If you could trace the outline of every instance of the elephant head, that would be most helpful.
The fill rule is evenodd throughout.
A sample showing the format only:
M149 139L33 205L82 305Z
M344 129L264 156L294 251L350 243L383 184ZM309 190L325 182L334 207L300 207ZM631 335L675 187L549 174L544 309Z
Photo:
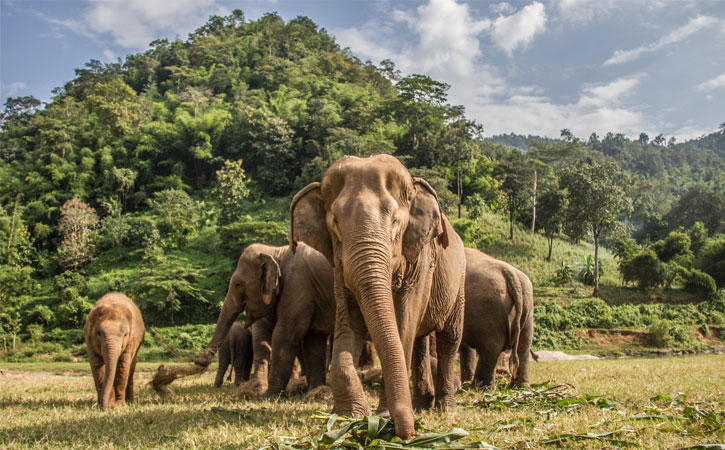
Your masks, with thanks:
M198 365L206 367L228 333L232 325L240 313L246 309L248 323L272 313L280 285L280 267L271 253L272 248L257 244L253 244L245 249L239 259L235 270L230 279L229 285L211 342L205 351L195 362Z
M290 209L290 246L293 251L299 241L305 242L326 256L335 269L336 296L342 290L354 297L359 306L369 333L380 356L384 377L387 402L399 436L411 435L413 428L413 414L408 383L407 361L400 338L394 307L393 276L402 272L407 266L415 263L423 248L435 238L444 247L448 245L448 239L436 193L425 180L412 177L404 166L394 157L387 155L377 155L370 158L345 157L335 163L327 170L320 183L313 183L304 188L294 197Z

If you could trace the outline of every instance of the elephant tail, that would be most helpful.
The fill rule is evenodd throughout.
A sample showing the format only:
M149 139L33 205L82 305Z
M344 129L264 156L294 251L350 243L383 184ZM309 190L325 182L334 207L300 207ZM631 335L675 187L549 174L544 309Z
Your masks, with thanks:
M519 362L518 350L521 331L522 318L524 311L524 296L523 287L518 276L509 266L503 270L503 274L506 281L508 294L512 300L513 304L513 319L510 324L509 329L509 334L508 339L511 350L511 354L509 360L509 370L513 377L518 372Z

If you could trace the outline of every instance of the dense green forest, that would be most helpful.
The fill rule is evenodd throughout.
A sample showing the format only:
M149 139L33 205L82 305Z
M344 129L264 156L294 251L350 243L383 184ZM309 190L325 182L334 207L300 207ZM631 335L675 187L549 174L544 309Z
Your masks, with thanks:
M436 187L445 209L466 242L523 267L539 291L551 286L591 285L596 297L604 286L628 285L631 292L678 291L709 306L693 323L725 323L725 127L701 138L679 143L662 135L651 138L643 133L635 141L615 131L582 140L563 128L560 139L506 135L483 139L484 126L466 117L464 107L448 104L447 85L422 74L402 75L391 61L361 61L305 16L286 22L274 13L249 22L239 10L226 17L213 16L184 41L156 40L149 50L109 64L91 60L45 104L32 97L8 98L3 111L0 134L0 328L5 347L19 335L35 337L58 330L81 327L91 303L108 290L124 290L140 304L147 323L161 325L214 322L238 253L251 242L286 244L287 209L294 192L320 177L329 164L344 155L393 154ZM576 267L555 248L564 245L584 254L584 263Z

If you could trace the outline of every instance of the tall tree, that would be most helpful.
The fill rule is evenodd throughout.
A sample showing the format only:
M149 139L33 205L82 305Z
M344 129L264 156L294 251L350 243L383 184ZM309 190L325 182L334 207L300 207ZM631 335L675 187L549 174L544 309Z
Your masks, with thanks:
M623 187L624 181L624 174L616 164L609 163L604 165L586 164L564 170L561 177L561 186L567 189L569 202L566 212L566 220L575 224L586 225L591 231L594 241L595 252L594 257L594 289L593 296L599 296L599 240L602 232L613 229L618 222L618 218L630 212L631 208L631 201L626 195Z

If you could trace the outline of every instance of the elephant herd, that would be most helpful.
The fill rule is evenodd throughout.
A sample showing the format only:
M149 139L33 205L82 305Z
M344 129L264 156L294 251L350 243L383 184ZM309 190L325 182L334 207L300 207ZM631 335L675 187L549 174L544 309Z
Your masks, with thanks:
M244 250L233 273L211 342L195 363L206 368L218 351L220 368L214 385L221 385L227 365L233 363L237 383L249 376L252 357L254 395L263 397L283 394L297 358L301 361L310 389L328 383L333 395L333 413L354 417L371 414L356 368L367 342L372 341L381 362L382 380L377 412L391 416L397 436L406 439L414 432L414 409L438 408L453 409L459 380L454 371L457 352L461 357L461 379L491 386L500 353L511 348L509 364L513 386L528 383L528 360L533 334L533 290L528 276L506 263L464 246L439 206L435 190L424 180L412 177L400 161L386 154L367 158L345 157L332 164L319 182L312 183L297 193L290 206L289 245L278 248L255 243ZM100 404L104 408L133 398L132 378L137 350L143 338L143 322L135 305L122 294L107 294L91 309L86 326L86 340ZM235 320L245 310L248 330ZM331 336L331 356L327 344ZM115 380L112 386L103 380Z

